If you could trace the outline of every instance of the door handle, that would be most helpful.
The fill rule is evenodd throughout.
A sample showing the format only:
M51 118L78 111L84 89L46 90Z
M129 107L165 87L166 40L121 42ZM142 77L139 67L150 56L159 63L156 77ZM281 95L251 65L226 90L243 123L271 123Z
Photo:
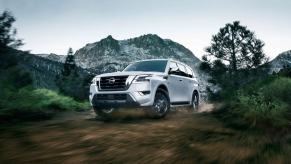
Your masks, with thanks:
M181 78L179 81L183 81Z

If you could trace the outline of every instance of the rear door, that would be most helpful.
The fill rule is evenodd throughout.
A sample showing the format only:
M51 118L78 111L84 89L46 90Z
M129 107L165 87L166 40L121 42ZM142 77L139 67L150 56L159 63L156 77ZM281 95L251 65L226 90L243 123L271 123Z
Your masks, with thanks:
M185 65L178 63L177 64L179 68L180 72L180 74L179 79L181 87L181 92L182 90L183 94L180 101L181 101L181 104L189 104L191 99L189 96L189 94L191 91L190 84L189 86L190 82L190 79L188 75L187 70L185 66Z
M173 103L181 101L181 96L182 98L183 93L181 89L182 89L182 87L180 79L180 74L178 66L176 62L172 62L171 60L170 64L168 80L167 81L169 93L171 103Z
M184 65L175 62L171 62L170 65L169 75L168 78L168 86L171 103L171 104L176 105L189 104L190 100L188 94L188 85L186 69Z
M199 85L198 84L195 78L194 79L194 74L192 70L189 66L186 66L187 73L189 78L188 79L188 85L189 89L188 90L190 101L192 100L193 93L194 89L197 89L195 88Z

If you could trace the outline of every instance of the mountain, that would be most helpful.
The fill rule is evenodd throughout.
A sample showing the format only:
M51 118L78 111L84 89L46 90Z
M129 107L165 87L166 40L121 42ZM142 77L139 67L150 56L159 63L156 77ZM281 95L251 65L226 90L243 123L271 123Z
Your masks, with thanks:
M138 60L149 59L168 58L172 58L183 62L189 65L194 69L200 61L192 52L180 44L168 39L161 39L158 35L152 34L148 34L142 36L125 40L116 40L110 35L106 38L103 39L98 42L88 44L82 48L76 51L75 56L75 60L78 66L84 68L93 70L94 73L100 73L111 72L121 70L125 67L130 63Z
M65 57L54 54L48 54L50 55L42 54L31 54L31 53L10 48L5 49L3 52L0 52L0 57L1 55L5 56L9 57L9 58L3 61L0 60L0 66L7 65L7 62L16 63L19 67L27 72L29 72L32 78L33 82L33 86L37 87L38 88L44 88L56 90L57 88L56 84L55 83L55 79L57 75L60 75L63 68L63 62L62 62ZM87 76L91 76L88 70L78 67L77 70L80 75L80 79L82 78L86 78Z
M55 77L61 73L63 67L63 63L60 62L53 59L51 55L46 56L37 54L32 54L27 52L16 50L11 49L10 51L10 55L12 55L16 57L18 63L21 67L23 69L29 72L33 80L33 85L38 88L58 89L57 88L55 82Z
M7 65L8 66L2 67L0 68L7 68L11 65L15 64L20 69L26 71L24 72L29 72L32 78L34 87L43 88L56 89L55 81L54 79L56 75L60 74L63 66L63 64L57 61L54 61L48 58L42 57L38 56L40 55L35 55L28 52L18 50L10 48L6 48L1 50L0 56L4 60L0 61L0 65ZM8 63L14 63L8 65L6 64Z
M97 42L88 44L84 47L76 51L75 56L76 63L77 63L79 72L84 76L94 75L102 73L111 72L121 70L130 63L138 60L158 58L173 58L188 64L194 69L200 61L190 50L179 44L168 39L163 39L156 35L149 34L134 38L125 40L115 40L111 35ZM55 77L60 74L66 57L65 55L49 54L33 54L26 52L15 50L10 50L10 53L16 56L23 68L30 72L33 78L34 86L42 88L56 89L55 81Z
M287 51L286 51L280 54L274 59L270 62L270 70L271 74L273 72L279 72L282 68L287 67L291 67L291 50Z
M64 55L59 55L52 53L48 54L34 54L34 55L44 58L54 61L60 62L64 63L65 61L66 56Z

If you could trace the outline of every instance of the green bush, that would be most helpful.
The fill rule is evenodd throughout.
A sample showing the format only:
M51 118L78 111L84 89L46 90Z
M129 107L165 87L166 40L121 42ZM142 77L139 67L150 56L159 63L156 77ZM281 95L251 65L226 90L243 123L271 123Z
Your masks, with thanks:
M85 110L90 109L88 101L83 103L75 101L73 98L60 95L56 92L50 90L44 89L34 89L31 87L25 87L16 91L12 91L8 89L5 90L5 97L2 97L0 101L0 117L1 117L7 120L17 118L24 118L26 117L32 119L36 119L40 116L42 117L48 115L52 115L58 111L79 110Z
M13 119L40 119L52 116L54 114L58 111L71 110L84 110L89 109L89 102L83 102L83 103L75 101L73 98L61 95L54 91L49 90L45 89L36 89L31 86L32 80L29 74L17 66L13 66L6 69L0 71L0 86L1 90L0 95L0 120L5 121Z
M270 124L275 126L288 125L288 120L283 116L288 112L286 104L285 103L275 100L268 100L262 93L258 93L258 95L239 95L238 107L241 108L239 112L244 119L249 122L252 126L256 126L258 124L263 124L263 123L268 125Z
M262 88L262 93L268 101L269 100L275 100L279 101L283 103L287 103L289 106L290 108L291 104L291 78L281 77L275 80L271 83Z
M291 122L291 79L283 77L268 77L268 78L254 82L237 91L233 98L225 101L225 105L222 111L218 112L220 117L222 115L226 122L233 124L242 124L247 125L252 127L275 128L290 128ZM241 125L233 125L237 127ZM241 120L239 121L233 121L235 120Z

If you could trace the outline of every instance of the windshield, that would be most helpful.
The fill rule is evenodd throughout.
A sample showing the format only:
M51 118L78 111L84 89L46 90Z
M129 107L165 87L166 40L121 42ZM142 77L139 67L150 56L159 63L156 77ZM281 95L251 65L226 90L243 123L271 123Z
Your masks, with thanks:
M154 72L164 72L167 64L167 60L153 60L149 61L143 61L134 63L125 68L124 71L137 71Z

